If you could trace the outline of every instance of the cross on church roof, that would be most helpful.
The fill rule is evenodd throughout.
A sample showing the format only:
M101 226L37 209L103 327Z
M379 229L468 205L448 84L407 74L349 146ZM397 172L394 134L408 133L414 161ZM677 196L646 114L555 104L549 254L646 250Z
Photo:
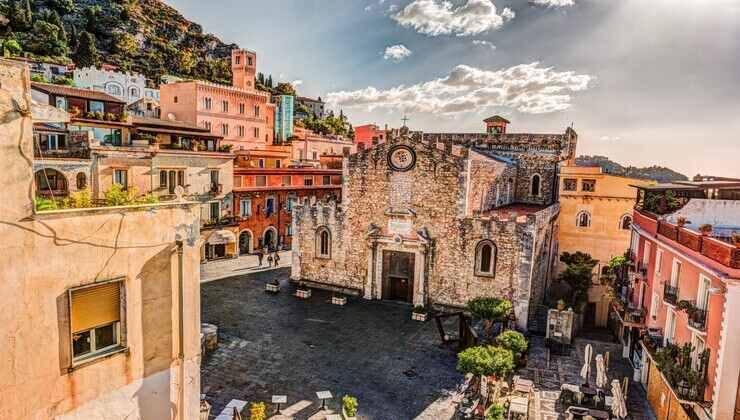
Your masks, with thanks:
M403 123L403 126L406 126L407 121L411 120L405 115L404 116L402 119Z

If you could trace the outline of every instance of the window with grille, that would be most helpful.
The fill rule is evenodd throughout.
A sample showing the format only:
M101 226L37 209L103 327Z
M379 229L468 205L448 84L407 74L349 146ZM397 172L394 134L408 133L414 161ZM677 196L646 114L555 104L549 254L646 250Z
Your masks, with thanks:
M595 192L595 188L596 180L588 180L584 179L582 182L582 191L587 192Z
M563 190L566 191L576 191L577 189L577 179L567 178L563 180Z

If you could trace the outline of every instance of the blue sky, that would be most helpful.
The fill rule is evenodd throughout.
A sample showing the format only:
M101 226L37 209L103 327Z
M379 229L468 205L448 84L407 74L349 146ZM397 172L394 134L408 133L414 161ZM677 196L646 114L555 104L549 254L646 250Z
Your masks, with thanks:
M579 154L603 154L623 164L669 166L690 176L700 173L740 177L740 3L730 0L454 0L447 4L437 0L277 0L259 2L246 0L165 0L183 14L226 41L258 52L258 70L285 81L303 81L297 86L300 94L333 99L337 109L341 107L355 125L371 122L398 126L404 113L409 114L409 127L426 131L480 131L484 117L499 113L512 121L511 132L559 132L572 123L579 134Z

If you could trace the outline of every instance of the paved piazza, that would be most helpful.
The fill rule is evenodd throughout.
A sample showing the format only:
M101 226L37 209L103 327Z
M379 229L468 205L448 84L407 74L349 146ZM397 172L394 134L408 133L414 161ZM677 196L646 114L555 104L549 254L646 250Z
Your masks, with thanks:
M452 396L463 377L455 371L456 355L454 349L440 345L438 333L434 322L419 323L410 320L410 307L388 302L351 299L346 307L331 306L329 292L314 290L311 299L304 301L292 296L293 286L288 284L289 268L281 268L208 282L202 285L202 321L219 326L219 349L204 358L202 366L202 391L213 407L212 414L218 414L231 399L268 402L273 394L286 394L293 418L306 420L318 410L315 391L330 390L335 396L331 406L337 410L342 395L348 393L359 398L360 419L386 420L422 419L449 419L453 411ZM632 374L629 366L618 357L619 349L617 345L599 340L579 339L568 357L554 356L548 365L541 338L534 336L528 366L518 373L535 381L537 389L530 413L530 419L549 420L564 418L557 400L560 382L577 383L585 343L592 343L596 354L609 350L612 355L612 373ZM630 387L630 412L634 420L651 419L643 390L633 382ZM264 283L279 278L284 290L278 295L268 295L263 291Z
M278 276L284 288L294 289L288 283L289 269L285 268L210 282L202 285L202 321L219 326L219 350L204 358L202 368L202 389L217 414L232 399L269 401L272 394L286 394L290 404L305 400L315 403L299 412L294 418L306 418L317 410L315 391L330 390L336 397L334 402L338 408L341 396L348 393L359 398L360 419L409 419L415 417L446 392L453 391L463 377L455 371L456 355L453 349L441 347L434 322L420 323L410 320L410 306L378 301L350 300L344 308L330 304L331 294L316 290L308 301L300 300L283 290L279 295L268 295L263 291L265 282Z

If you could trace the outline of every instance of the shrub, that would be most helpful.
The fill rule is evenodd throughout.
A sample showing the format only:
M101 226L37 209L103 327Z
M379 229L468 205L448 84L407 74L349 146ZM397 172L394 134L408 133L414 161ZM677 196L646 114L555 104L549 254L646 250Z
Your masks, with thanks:
M252 403L250 409L250 420L266 420L266 408L263 402L257 403Z
M349 395L345 395L342 399L344 411L350 417L355 417L357 413L358 402L356 398Z
M504 420L504 416L505 410L503 405L497 404L492 404L487 410L485 414L485 420Z
M526 353L528 347L528 343L525 337L519 332L511 330L507 330L498 336L496 339L497 344L503 348L510 350L513 354L516 360L520 360L522 356Z
M510 300L490 297L479 297L468 301L467 306L468 308L476 319L497 320L501 320L507 317L513 310L513 306Z
M128 205L133 203L133 198L135 195L136 189L132 188L127 191L122 185L117 184L113 184L108 190L104 192L104 196L107 206L117 206Z
M220 145L218 150L221 152L230 152L233 146L232 144L223 144L221 145Z
M54 200L43 198L35 198L34 200L36 211L47 211L54 210L58 209L58 205Z
M416 305L415 307L414 305L413 312L416 313L427 313L427 311L425 307L421 305Z
M93 207L92 198L91 192L89 188L84 189L70 194L70 196L65 200L64 205L65 208L88 208Z
M458 359L457 370L465 374L470 373L475 375L488 376L493 376L503 378L513 371L514 367L514 360L513 353L509 350L501 347L489 346L475 346L458 353Z

